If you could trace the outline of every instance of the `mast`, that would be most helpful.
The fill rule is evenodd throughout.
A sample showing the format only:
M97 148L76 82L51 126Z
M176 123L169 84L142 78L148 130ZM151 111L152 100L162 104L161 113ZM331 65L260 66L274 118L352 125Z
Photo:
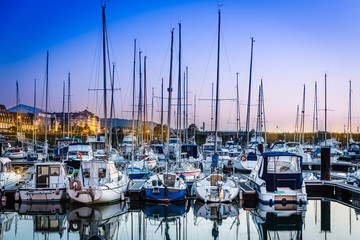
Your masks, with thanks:
M45 134L44 151L45 155L47 160L48 160L48 146L47 142L48 142L47 138L48 122L48 69L49 55L49 51L47 51L46 69L46 101L45 118Z
M137 126L139 137L139 141L142 142L141 129L141 125L142 107L142 80L141 63L141 54L142 52L143 51L139 50L139 98L138 111Z
M318 139L318 117L317 100L317 82L315 82L315 90L314 103L314 107L313 124L313 144L315 144L315 130L316 132L316 139Z
M33 127L33 135L34 149L36 152L36 132L37 128L36 121L37 120L36 113L37 112L36 109L36 77L34 80L34 110Z
M161 140L162 144L164 144L163 133L163 79L162 77L161 90Z
M261 78L261 95L262 105L263 123L262 123L264 127L264 138L265 138L264 140L266 144L267 142L267 137L266 122L265 108L264 99L263 83L263 81Z
M260 135L261 137L260 128L261 128L260 124L261 120L260 121L261 117L261 106L260 108L261 104L261 86L259 86L258 101L257 118L256 128L256 132L255 137L256 135L256 140L258 140L258 136Z
M131 154L132 166L133 168L134 152L134 130L135 124L134 124L135 106L135 87L136 63L136 39L134 39L134 51L133 68L133 84L132 109L132 135L131 133L132 141L132 150Z
M71 95L70 88L70 71L68 74L68 139L70 136L70 99Z
M215 142L214 149L214 153L218 152L217 151L217 141L218 123L218 114L219 108L218 104L219 96L219 83L220 65L220 32L221 16L221 12L219 7L218 14L218 43L217 62L217 75L216 94L216 99L215 118L215 136L214 138Z
M63 83L63 97L62 112L62 136L64 139L65 135L65 80Z
M236 137L238 142L239 138L239 131L241 131L240 120L240 113L239 96L239 90L238 79L239 73L236 73L237 85L236 84L237 94L237 103L236 101L237 105L236 109L237 111L237 122L236 126L237 124L237 132Z
M188 126L189 128L188 121L188 93L189 95L188 88L189 84L188 79L188 66L186 66L186 98L185 107L186 111L185 116L186 116L185 127L186 134L185 139L185 143L187 143L188 139Z
M178 59L179 63L178 68L178 92L177 109L177 125L178 141L178 145L180 145L181 139L181 23L179 23L179 54Z
M214 106L213 108L214 100L214 83L212 83L212 93L211 108L211 135L213 131L213 118L214 120L213 114Z
M302 142L304 145L304 131L305 115L305 90L306 88L304 83L303 95L303 99L302 112L301 118L300 131L301 131L300 133L300 137L299 142Z
M327 145L327 75L325 72L325 148Z
M250 64L249 81L249 87L248 98L247 111L246 128L246 135L247 133L246 142L246 146L248 145L249 141L249 134L250 116L250 110L251 92L251 85L252 73L252 69L253 51L253 44L255 41L252 36L251 41L251 53Z
M105 9L106 5L104 3L102 6L102 29L103 51L103 74L104 100L104 109L105 129L105 150L107 156L108 148L107 129L107 96L106 77L106 26Z
M109 141L109 147L111 151L112 145L112 123L113 119L114 103L114 81L115 63L113 63L113 72L111 82L111 98L110 115L110 124Z
M19 93L18 80L16 80L16 127L17 135L17 139L18 141L19 133Z
M347 143L347 149L349 146L349 140L353 139L352 138L351 133L352 131L351 126L352 128L351 124L352 126L351 117L352 119L351 112L351 79L349 82L349 102L348 119L348 126Z
M151 111L151 140L153 140L153 128L154 130L153 121L154 103L154 89L152 86L152 96Z
M169 139L170 135L171 111L171 104L172 86L172 74L173 56L173 41L174 29L172 29L171 32L171 45L170 64L169 80L168 97L168 110L167 129L168 127L167 136L167 156L169 153Z
M194 131L193 129L194 133L193 131L194 137L194 144L196 144L196 140L195 136L196 132L195 125L196 127L196 93L194 96Z
M183 135L183 143L186 143L186 72L184 72L183 77L183 98L184 102L183 107L183 132L184 130Z
M146 99L147 101L146 84L146 62L147 56L144 56L144 106L143 104L144 108L144 115L143 132L143 137L144 143L147 139L146 134L146 113L147 107L147 103ZM145 149L144 150L145 152Z
M294 140L295 142L298 138L298 125L299 111L299 105L297 105L297 111L296 118L295 127Z

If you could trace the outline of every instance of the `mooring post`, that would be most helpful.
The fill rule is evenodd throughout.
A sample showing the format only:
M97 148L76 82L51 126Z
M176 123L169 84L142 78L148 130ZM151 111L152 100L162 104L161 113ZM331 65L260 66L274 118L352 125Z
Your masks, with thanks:
M263 153L264 152L264 148L263 144L258 144L258 150L261 152L259 153Z
M330 160L330 147L322 147L321 150L321 180L331 180L330 171L331 167Z

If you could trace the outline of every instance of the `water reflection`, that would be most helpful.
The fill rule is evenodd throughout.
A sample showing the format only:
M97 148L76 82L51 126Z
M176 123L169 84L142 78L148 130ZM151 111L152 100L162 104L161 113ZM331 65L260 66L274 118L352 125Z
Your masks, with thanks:
M0 239L62 239L71 240L80 239L85 240L96 234L106 239L113 240L130 239L135 240L158 239L187 240L194 239L198 240L219 239L351 239L357 239L360 234L360 225L359 208L354 205L350 207L344 203L323 198L318 200L309 200L309 204L302 206L289 204L273 206L258 204L253 208L244 209L241 203L232 204L218 203L205 203L197 201L190 201L168 204L140 203L138 209L129 209L125 202L112 205L100 206L82 206L58 204L16 204L11 207L3 207L0 216Z
M194 219L194 226L201 226L202 219L209 220L213 222L211 232L211 234L214 239L218 239L219 235L219 227L222 225L223 221L229 218L232 218L232 223L230 229L235 225L236 226L236 230L238 233L238 228L240 221L238 217L240 212L238 203L205 203L200 201L196 201L193 205Z
M276 204L272 206L260 204L255 208L257 209L250 212L252 216L253 221L257 229L260 239L302 239L302 229L305 217L306 208L295 204L286 205Z
M66 228L66 205L58 203L50 204L27 204L23 203L25 204L20 204L18 211L19 218L23 220L28 220L33 221L33 238L39 238L43 237L49 239L57 236L62 237ZM15 206L17 209L18 205Z
M67 229L71 232L78 232L80 236L79 239L87 240L92 236L96 234L106 239L112 239L115 235L120 223L122 215L127 214L127 204L124 202L122 202L117 204L100 206L78 206L72 207L68 215L69 228Z

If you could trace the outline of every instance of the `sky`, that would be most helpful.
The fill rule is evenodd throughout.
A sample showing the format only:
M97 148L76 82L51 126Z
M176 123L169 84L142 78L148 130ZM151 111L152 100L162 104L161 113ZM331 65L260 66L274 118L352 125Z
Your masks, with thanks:
M360 113L357 103L360 99L359 63L360 53L359 43L360 35L360 2L353 0L338 1L334 0L222 0L221 5L220 84L220 99L236 99L236 73L239 73L241 128L245 127L248 92L251 36L255 39L254 48L251 99L251 119L250 128L255 128L258 90L261 79L263 79L267 130L277 132L294 131L297 105L302 108L303 86L306 85L305 131L313 131L314 85L317 80L318 87L319 129L324 130L324 76L327 72L328 120L329 130L343 132L348 121L349 81L352 80L352 132L358 131ZM37 82L37 107L45 108L44 90L46 59L46 51L49 50L49 111L62 111L63 82L67 80L69 71L71 75L71 110L76 111L87 109L103 117L103 91L89 91L90 88L102 88L101 37L101 0L71 0L53 1L0 0L0 103L9 108L16 104L16 79L19 83L20 103L33 106L34 78ZM193 122L194 94L199 99L211 99L211 85L216 82L218 1L202 0L197 1L185 0L123 1L111 0L106 2L106 18L109 41L110 64L115 63L115 88L120 89L115 91L115 117L131 119L133 55L135 37L143 56L147 56L147 75L148 117L151 121L152 87L154 91L154 121L160 122L161 79L164 78L164 89L168 89L169 79L170 45L170 31L174 28L173 98L177 94L179 36L178 22L182 23L182 76L187 65L189 70L189 123ZM219 124L221 130L236 130L236 102L223 100L220 104ZM204 121L206 129L210 129L211 101L196 100L196 124L200 127ZM138 55L136 55L136 98L138 94ZM176 109L175 105L172 109L172 120Z

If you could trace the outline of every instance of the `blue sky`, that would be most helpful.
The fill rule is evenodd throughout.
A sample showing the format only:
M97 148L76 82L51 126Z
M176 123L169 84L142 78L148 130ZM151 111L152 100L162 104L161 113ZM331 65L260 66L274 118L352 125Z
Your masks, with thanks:
M239 72L241 104L247 103L250 48L250 37L255 37L254 51L252 105L256 105L256 100L258 85L263 77L268 130L276 131L293 131L296 117L296 105L302 103L302 86L306 83L306 130L311 131L314 93L314 82L318 81L319 108L324 109L324 73L328 72L328 106L333 110L329 114L329 123L331 131L343 131L348 109L348 80L353 81L353 129L360 125L358 108L355 104L359 99L360 82L357 78L359 74L360 3L354 0L337 1L327 0L296 0L292 1L268 0L245 0L241 1L223 0L222 13L220 81L220 97L225 98L235 97L236 72ZM8 1L0 0L0 102L9 108L15 105L15 81L19 81L21 103L32 105L34 77L38 82L38 107L44 107L44 85L46 50L49 50L50 110L60 112L62 101L62 83L67 80L67 72L71 71L72 87L72 110L82 110L87 107L98 114L102 113L102 94L88 91L88 88L100 87L101 78L100 57L99 52L101 45L101 1L30 1L20 0ZM170 30L175 27L174 69L173 74L176 83L178 72L178 22L182 21L183 68L189 66L190 96L191 104L195 93L200 98L209 98L211 94L211 83L216 81L216 55L217 1L159 1L120 1L112 0L107 3L106 13L110 42L111 62L116 62L116 87L123 89L116 92L116 117L130 118L133 42L134 37L138 39L138 43L148 61L148 96L154 86L155 95L160 96L160 83L163 76L166 88L168 83ZM223 102L220 109L220 129L235 129L235 103ZM197 107L197 125L206 122L206 127L210 129L210 102L200 101ZM245 125L246 107L241 105L241 123ZM251 127L255 127L255 117L256 107L252 107ZM323 128L323 111L319 110L319 126ZM155 111L154 120L159 121L160 113ZM155 100L155 109L160 110L159 101Z

